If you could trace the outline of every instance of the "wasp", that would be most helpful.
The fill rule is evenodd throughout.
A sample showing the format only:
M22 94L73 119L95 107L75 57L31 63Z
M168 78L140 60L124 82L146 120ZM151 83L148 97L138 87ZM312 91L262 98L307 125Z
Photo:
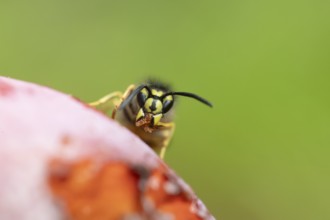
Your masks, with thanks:
M138 136L157 153L163 159L168 145L173 135L175 128L175 123L173 122L175 97L178 96L182 96L192 98L208 106L212 107L211 103L205 99L195 94L187 92L173 92L168 85L166 85L157 81L150 81L150 80L137 86L133 84L129 86L124 93L118 91L111 93L96 101L88 104L93 107L107 114L112 109L111 118L117 120L124 126L130 130Z

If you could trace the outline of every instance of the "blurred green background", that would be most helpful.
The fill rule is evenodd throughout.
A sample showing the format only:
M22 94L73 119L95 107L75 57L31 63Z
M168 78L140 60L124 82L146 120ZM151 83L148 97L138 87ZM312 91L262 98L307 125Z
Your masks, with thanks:
M330 101L330 1L295 0L287 1L145 1L108 1L104 0L88 1L51 0L45 1L10 1L2 0L0 6L0 74L45 85L76 96L85 101L92 101L113 90L123 90L131 83L139 82L148 76L158 77L172 84L175 90L194 92L212 101L215 107L211 109L189 99L181 98L177 107L177 130L165 161L188 182L217 218L235 220L306 220L317 220L330 219Z

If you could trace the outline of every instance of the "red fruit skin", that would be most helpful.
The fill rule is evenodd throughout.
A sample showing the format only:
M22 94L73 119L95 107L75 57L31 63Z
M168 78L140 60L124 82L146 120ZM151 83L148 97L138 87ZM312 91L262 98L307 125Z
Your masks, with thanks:
M214 219L190 188L165 165L152 150L137 137L119 124L81 102L69 96L45 87L0 76L0 220L56 220L67 219L82 220L151 219L185 219L189 220Z

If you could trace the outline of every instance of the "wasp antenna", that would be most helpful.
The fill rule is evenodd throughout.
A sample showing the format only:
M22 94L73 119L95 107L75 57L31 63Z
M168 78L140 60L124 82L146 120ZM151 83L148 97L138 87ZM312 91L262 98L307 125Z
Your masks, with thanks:
M119 110L121 110L125 108L132 100L144 87L145 87L147 86L143 84L139 86L134 90L133 91L121 104L119 107Z
M176 95L188 97L193 98L209 106L209 107L213 107L213 106L210 102L203 98L195 94L186 92L173 92L169 94L174 95Z

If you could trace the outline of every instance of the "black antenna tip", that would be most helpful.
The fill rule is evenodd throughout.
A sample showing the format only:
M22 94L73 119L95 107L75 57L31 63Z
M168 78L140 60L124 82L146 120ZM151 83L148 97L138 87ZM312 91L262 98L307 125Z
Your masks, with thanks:
M195 94L186 92L173 92L170 94L175 95L183 96L193 98L212 108L213 107L212 103L205 99Z

